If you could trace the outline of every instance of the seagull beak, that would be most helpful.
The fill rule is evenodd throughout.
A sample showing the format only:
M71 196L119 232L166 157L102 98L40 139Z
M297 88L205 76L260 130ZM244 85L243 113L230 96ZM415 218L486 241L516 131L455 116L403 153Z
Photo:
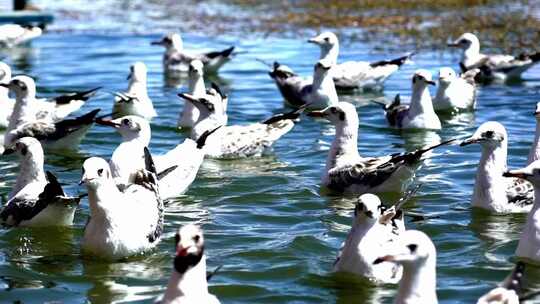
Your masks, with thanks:
M149 44L154 45L164 45L164 41L162 40L158 41L153 41Z
M184 99L185 100L190 102L194 104L199 103L199 100L192 95L187 93L178 93L178 96Z
M132 73L129 73L127 77L126 76L126 80L131 80L132 78Z
M1 88L2 87L9 88L9 83L0 83Z
M528 168L522 168L524 169L512 170L508 171L503 173L503 176L506 177L514 177L522 179L526 179L529 177L533 176L533 174L526 169Z
M426 80L426 82L427 84L435 86L437 84L435 82L430 80Z
M326 117L326 113L323 111L312 111L308 113L307 112L307 116L313 117L324 118Z
M459 43L456 41L448 43L447 42L447 46L450 47L459 47Z
M393 262L395 260L394 256L390 255L385 255L387 256L380 257L373 261L374 266L375 265L379 264L383 262Z
M477 143L483 140L483 138L480 138L473 137L466 139L460 143L460 145L461 147L476 143Z
M540 111L535 111L533 114L533 116L536 116L540 115Z
M114 128L118 128L122 125L112 120L96 119L96 121L95 122L100 125L113 127Z
M309 43L319 44L319 40L317 40L317 37L313 37L315 38L311 38L306 41Z

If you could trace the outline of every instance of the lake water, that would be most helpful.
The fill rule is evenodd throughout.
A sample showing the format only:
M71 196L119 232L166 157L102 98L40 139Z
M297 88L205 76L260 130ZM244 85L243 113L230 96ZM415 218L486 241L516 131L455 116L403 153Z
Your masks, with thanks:
M187 223L199 223L204 227L209 268L225 265L212 280L210 290L226 303L391 303L397 286L374 287L353 276L332 274L331 269L338 250L349 230L355 199L321 195L319 191L320 175L333 135L333 128L328 124L304 117L290 133L277 142L272 153L265 157L232 161L205 161L196 180L187 193L170 204L166 210L164 239L153 253L121 263L104 263L80 259L79 244L89 211L86 199L80 205L73 227L62 229L24 229L0 230L0 302L41 303L47 301L108 303L114 301L150 302L163 291L171 271L175 229ZM408 224L408 228L422 230L432 238L438 250L438 293L441 303L470 303L503 279L513 267L513 254L525 219L524 215L492 216L471 210L469 204L480 147L445 146L437 150L418 173L416 181L424 185L406 209L439 217L424 222ZM185 135L175 131L175 124L182 105L176 93L186 90L185 84L169 84L162 75L161 62L162 49L148 44L159 35L74 32L51 32L34 41L30 47L7 52L4 60L13 67L16 74L25 73L35 76L41 96L50 96L66 90L103 86L103 90L80 111L101 108L103 113L111 111L112 97L108 92L125 89L129 65L135 61L144 61L149 67L149 92L159 115L152 123L153 136L150 149L155 153L165 152L184 139ZM397 92L409 97L412 72L418 68L426 68L436 74L440 66L457 67L458 55L443 51L437 52L422 52L387 81L383 94L350 93L341 97L356 104L360 119L359 151L367 157L413 149L442 139L469 136L482 121L497 120L507 127L509 135L509 168L524 166L534 132L534 111L540 86L540 67L532 69L524 75L525 81L511 85L491 85L480 89L476 113L445 118L441 132L405 134L388 128L381 109L367 101L374 98L392 98ZM246 51L223 68L217 81L229 92L229 124L241 124L259 121L285 110L279 92L267 74L267 68L255 59L288 63L297 73L311 74L313 62L318 58L318 49L304 42L306 37L297 39L257 38L243 40L232 36L209 37L185 34L185 45L198 49L210 49L236 45L239 50ZM90 156L109 157L120 140L119 135L109 128L94 126L76 153L64 154L47 154L46 169L56 173L69 193L84 193L85 188L77 186L83 160ZM376 45L344 44L341 58L373 61L400 55L370 52ZM11 157L1 157L0 193L6 196L17 175L17 161ZM529 268L527 277L529 284L538 286L540 270ZM396 197L385 197L387 202L393 202Z

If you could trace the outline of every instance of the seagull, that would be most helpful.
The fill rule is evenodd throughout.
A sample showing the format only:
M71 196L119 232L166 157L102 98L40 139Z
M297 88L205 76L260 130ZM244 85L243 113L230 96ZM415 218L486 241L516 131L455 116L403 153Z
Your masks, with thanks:
M207 93L206 97L198 98L186 93L180 93L179 96L192 103L200 110L200 117L199 121L192 130L191 138L197 140L200 133L215 129L221 126L220 128L208 137L204 148L206 155L212 158L231 159L255 156L260 156L268 150L282 136L290 131L295 125L294 121L299 117L304 108L300 108L289 113L282 114L278 114L260 123L254 123L247 125L243 125L223 126L219 118L223 108L222 101L224 97L219 91L212 88Z
M478 299L477 304L519 304L520 302L519 294L521 291L522 286L521 286L524 273L525 269L525 265L522 261L518 261L512 272L505 280L501 285L493 289Z
M483 79L490 80L497 80L502 81L513 78L520 78L521 74L540 61L540 52L530 54L522 53L516 57L511 55L490 55L480 53L480 43L478 38L473 33L465 33L452 43L447 46L460 48L464 51L460 62L460 66L463 72L476 68L482 70L480 75Z
M185 303L193 303L220 304L219 300L213 295L209 293L207 280L205 246L204 238L202 229L198 226L191 224L183 226L179 229L175 236L176 246L176 253L173 264L174 268L170 278L164 295L158 303L162 304Z
M269 72L270 77L274 80L283 97L288 105L294 107L300 107L308 104L308 109L322 109L338 102L338 97L334 83L329 71L332 67L333 63L328 60L319 60L314 67L313 77L305 79L297 75L288 67L274 61L273 70Z
M5 150L3 155L15 153L20 157L20 167L18 176L15 185L12 189L7 202L0 212L0 223L5 226L30 226L34 227L51 226L68 226L72 224L75 212L80 201L81 197L67 197L54 174L48 171L44 172L44 154L40 142L34 138L30 137L24 137L16 141L12 149Z
M432 76L430 72L423 69L418 69L415 73L412 79L412 92L411 101L409 106L401 105L399 95L397 95L394 101L389 105L375 101L374 102L382 105L385 111L387 120L391 126L401 129L422 129L441 130L441 123L437 115L434 110L429 90L427 86L436 84L432 80Z
M539 159L540 159L540 102L538 102L536 106L536 111L532 114L535 116L536 122L536 128L533 145L532 146L529 152L528 157L527 164L529 164Z
M0 83L0 86L7 87L15 93L16 97L16 102L4 138L4 147L10 147L16 139L29 136L34 137L41 141L43 145L50 149L71 149L77 146L92 125L97 114L101 110L97 109L74 119L67 119L55 123L46 118L37 119L35 114L34 101L35 88L30 78L25 76L13 77L9 84L4 84Z
M34 80L30 77L22 75L12 78L23 81L26 86L28 91L27 102L32 107L27 110L28 114L28 119L48 120L52 122L57 122L64 119L73 112L80 109L89 98L93 97L100 87L94 88L89 90L72 92L47 99L43 98L36 98L36 88ZM16 100L8 97L9 88L7 87L12 79L10 67L0 61L0 102L2 105L0 112L0 128L7 128L14 108Z
M436 111L449 111L454 110L463 111L475 109L476 104L476 95L477 97L475 78L480 71L479 69L470 70L458 76L452 68L448 67L439 68L439 78L437 91L435 96L433 99L433 106Z
M479 161L471 203L473 207L481 208L496 213L525 213L530 211L533 203L533 188L532 184L524 180L503 178L503 174L507 169L507 154L508 136L505 127L500 123L493 121L489 121L482 124L471 137L461 142L459 146L465 146L476 143L480 144L482 148L481 160Z
M516 257L530 261L536 264L540 264L540 223L538 219L540 216L539 207L540 209L540 161L536 161L521 169L504 172L504 177L518 178L522 180L527 181L533 185L534 189L534 202L532 206L532 210L528 213L526 222L521 234L516 253Z
M203 97L206 93L206 89L204 81L203 63L199 59L195 59L189 63L188 78L188 83L189 91L188 93L198 98ZM178 120L177 126L180 128L192 128L199 119L199 112L197 108L190 103L186 102Z
M359 122L356 108L352 104L340 101L337 105L329 107L321 111L313 111L307 114L312 117L320 117L330 121L336 127L336 133L326 161L326 165L322 179L323 185L332 191L350 194L355 194L389 192L402 192L407 188L415 174L416 169L420 166L424 154L439 146L452 142L453 140L446 141L436 145L410 152L398 153L380 157L360 157L357 144Z
M110 260L116 260L143 253L155 247L161 238L163 227L163 202L160 197L157 185L157 178L150 152L145 148L145 156L146 170L140 170L136 183L129 185L122 193L117 187L113 179L109 165L104 159L96 157L87 158L83 164L83 174L80 184L85 184L88 191L88 197L90 213L90 217L85 227L81 245L83 254Z
M376 265L386 262L389 262L403 266L403 274L395 301L396 304L413 303L437 304L438 302L436 291L436 249L432 241L425 233L415 230L408 230L399 235L391 254L381 256L372 263Z
M215 51L198 54L186 51L183 47L183 42L179 33L169 33L159 41L155 41L150 44L155 45L160 45L165 46L166 50L163 56L163 65L166 72L175 73L182 72L186 72L189 64L192 60L197 59L201 61L204 65L204 71L209 74L216 73L226 63L232 59L233 53L235 47L233 46L221 51Z
M37 37L41 36L43 30L39 27L27 26L23 26L16 24L5 24L0 26L0 47L5 47L10 48L24 43L28 41Z
M122 143L115 149L109 163L112 175L117 185L122 189L133 183L141 169L145 168L143 149L149 145L151 137L151 127L147 120L137 116L125 116L114 120L106 120L100 119L95 121L99 124L113 127L119 132L122 137ZM158 175L158 181L161 198L165 200L183 194L195 179L195 178L204 158L204 151L203 149L206 139L214 131L208 131L196 141L188 139L163 155L155 155L153 157Z
M113 111L115 118L127 115L136 115L149 120L157 116L157 114L155 110L151 99L149 98L147 90L147 66L142 62L136 62L130 66L130 72L127 78L129 81L127 92L121 93L115 93L116 97L114 102Z
M408 201L416 191L418 187L414 190L409 192L395 205L389 208L382 203L376 195L369 193L364 194L360 196L354 212L355 217L353 221L352 227L341 249L337 259L334 264L334 271L351 272L365 277L379 283L397 283L401 279L402 271L401 267L387 263L375 265L372 262L379 256L380 252L385 252L405 229L402 207L404 203Z
M339 52L339 41L337 36L331 32L324 32L308 40L308 42L316 44L320 47L320 59L329 60L334 64L329 73L333 78L335 85L338 89L353 89L357 88L364 89L372 89L381 88L384 82L388 77L399 69L414 53L409 54L395 59L379 61L370 63L365 61L349 61L337 64Z

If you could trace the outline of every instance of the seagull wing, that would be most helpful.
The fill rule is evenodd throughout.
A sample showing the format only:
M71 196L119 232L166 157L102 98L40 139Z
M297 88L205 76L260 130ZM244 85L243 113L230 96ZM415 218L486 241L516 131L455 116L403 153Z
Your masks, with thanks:
M524 206L531 205L534 201L534 190L533 186L530 182L523 179L512 178L506 192L509 204L514 204L520 206Z

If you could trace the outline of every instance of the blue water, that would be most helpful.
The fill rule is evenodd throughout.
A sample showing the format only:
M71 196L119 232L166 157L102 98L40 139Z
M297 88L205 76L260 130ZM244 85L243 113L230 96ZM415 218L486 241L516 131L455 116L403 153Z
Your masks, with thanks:
M364 280L352 276L331 274L331 269L338 250L349 229L355 199L321 196L319 192L320 175L333 134L332 126L305 117L292 131L277 142L272 153L265 157L234 161L205 161L196 180L186 195L175 200L166 210L164 239L152 254L114 264L83 260L79 253L79 242L89 214L87 200L81 203L73 227L64 229L24 229L0 230L0 302L39 303L49 301L105 303L115 301L149 302L163 291L171 271L175 230L185 223L199 223L204 227L209 268L225 265L212 280L210 289L225 303L391 303L397 286L372 287ZM422 230L432 238L438 250L438 293L441 303L470 303L503 279L513 266L513 254L525 219L524 215L492 216L471 211L469 204L480 147L445 146L437 150L418 173L417 182L424 183L418 195L405 209L439 217L424 222L408 224L408 228ZM162 49L148 45L158 35L118 34L86 34L74 32L48 33L33 42L31 47L8 52L4 60L18 73L34 75L42 97L69 90L104 86L98 96L85 105L81 112L100 107L104 114L111 110L112 96L109 92L125 89L129 65L135 61L145 61L149 70L149 92L159 115L152 123L153 136L150 149L156 153L164 152L183 140L185 135L175 131L175 124L182 105L176 93L186 90L185 83L171 86L162 76L161 63ZM540 84L540 68L534 68L524 75L525 81L512 85L493 85L480 89L476 113L445 118L442 132L406 134L388 128L380 108L369 103L372 98L392 98L397 92L409 97L411 74L418 68L426 68L435 74L440 66L457 67L458 55L442 50L433 52L419 52L412 65L406 65L388 80L383 94L350 93L341 97L356 104L360 119L359 151L364 156L375 156L412 149L442 139L469 136L482 121L497 120L507 127L509 135L509 168L523 166L534 132L534 120L530 113L535 109ZM262 120L285 109L279 92L267 74L267 68L254 59L285 62L301 74L310 75L313 63L318 57L318 49L300 39L255 38L243 40L232 36L211 37L184 34L185 45L198 49L220 48L233 44L246 53L239 56L223 68L217 81L229 92L229 124L242 124ZM114 131L104 127L94 126L77 152L61 155L47 154L46 169L56 172L69 193L83 193L85 189L77 186L82 162L89 156L109 157L121 138ZM377 60L402 54L372 53L373 45L343 44L343 59ZM0 161L1 174L0 193L6 195L17 176L16 159L2 157ZM529 268L530 284L540 282L536 269Z

